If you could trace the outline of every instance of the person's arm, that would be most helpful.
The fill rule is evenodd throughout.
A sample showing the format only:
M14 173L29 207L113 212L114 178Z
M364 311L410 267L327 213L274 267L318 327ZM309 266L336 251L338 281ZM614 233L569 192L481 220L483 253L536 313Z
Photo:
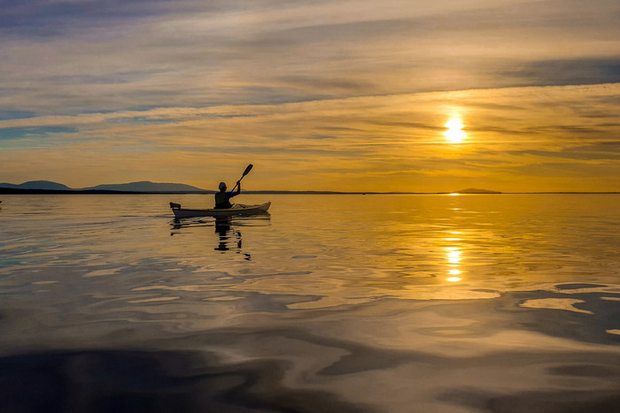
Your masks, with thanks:
M241 190L240 186L240 182L237 182L237 186L236 184L237 190L235 191L231 191L227 193L227 195L228 199L229 199L235 196L240 194Z

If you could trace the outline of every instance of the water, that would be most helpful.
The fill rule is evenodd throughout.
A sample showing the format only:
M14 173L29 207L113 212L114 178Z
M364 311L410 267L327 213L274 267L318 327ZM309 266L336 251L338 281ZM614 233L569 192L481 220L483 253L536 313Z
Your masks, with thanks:
M208 218L174 222L167 202L174 201L189 207L209 207L212 197L197 195L64 195L30 196L4 195L0 215L0 412L162 411L167 412L553 412L620 411L620 283L620 196L614 195L368 195L243 195L240 202L251 204L272 200L271 216L235 219L221 225Z

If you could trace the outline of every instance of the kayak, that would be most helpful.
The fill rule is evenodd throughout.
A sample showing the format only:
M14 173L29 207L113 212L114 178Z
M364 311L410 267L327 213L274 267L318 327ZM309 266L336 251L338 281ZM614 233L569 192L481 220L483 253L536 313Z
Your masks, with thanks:
M220 217L243 216L266 214L272 202L268 202L258 205L254 205L234 204L232 208L220 209L190 209L182 208L181 204L172 203L171 201L170 206L174 214L176 219L195 217Z

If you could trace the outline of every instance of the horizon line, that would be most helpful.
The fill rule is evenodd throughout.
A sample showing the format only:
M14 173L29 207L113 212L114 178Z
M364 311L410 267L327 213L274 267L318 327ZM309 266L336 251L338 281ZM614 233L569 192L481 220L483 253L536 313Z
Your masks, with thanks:
M284 195L289 194L293 195L297 194L318 195L506 195L549 194L620 194L620 191L532 191L502 192L498 191L462 192L457 191L449 192L444 191L436 192L421 192L399 191L382 192L370 191L331 191L309 190L250 190L241 192L244 194L265 194ZM66 190L56 189L32 189L0 187L0 194L10 195L29 194L73 194L78 195L99 194L103 195L108 194L113 195L117 194L152 195L158 194L181 195L198 195L202 194L207 195L211 195L217 193L217 191L211 190L185 191L126 191L118 190L70 189Z

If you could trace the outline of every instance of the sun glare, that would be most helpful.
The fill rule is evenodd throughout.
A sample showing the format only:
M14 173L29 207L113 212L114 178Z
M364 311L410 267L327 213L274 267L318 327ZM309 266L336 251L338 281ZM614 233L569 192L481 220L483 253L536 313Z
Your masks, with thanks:
M458 143L462 142L462 140L466 138L466 134L462 131L463 125L459 118L453 118L445 125L448 129L445 134L447 140L453 143Z

